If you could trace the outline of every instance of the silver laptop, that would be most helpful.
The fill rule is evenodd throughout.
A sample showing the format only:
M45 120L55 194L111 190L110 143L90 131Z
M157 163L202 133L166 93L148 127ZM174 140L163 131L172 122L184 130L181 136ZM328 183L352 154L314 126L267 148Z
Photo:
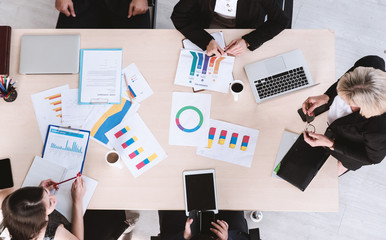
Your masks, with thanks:
M257 103L288 93L315 85L312 80L303 55L301 51L298 49L270 58L246 65L244 68L251 86L251 88Z
M75 74L79 72L79 62L80 40L80 35L23 35L21 41L20 61L19 72L22 74Z

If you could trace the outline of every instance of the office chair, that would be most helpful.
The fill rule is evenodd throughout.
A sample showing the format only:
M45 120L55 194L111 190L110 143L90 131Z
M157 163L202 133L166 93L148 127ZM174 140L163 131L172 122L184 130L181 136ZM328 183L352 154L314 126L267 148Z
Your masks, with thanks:
M292 28L292 24L293 8L293 0L276 0L277 3L281 6L283 10L285 15L289 18L289 24L287 28L290 29Z
M156 24L156 20L157 4L157 0L148 0L148 4L150 16L150 27L154 29Z
M84 228L85 240L97 239L100 240L117 240L128 227L129 226L125 223L126 217L124 210L87 210L84 216Z

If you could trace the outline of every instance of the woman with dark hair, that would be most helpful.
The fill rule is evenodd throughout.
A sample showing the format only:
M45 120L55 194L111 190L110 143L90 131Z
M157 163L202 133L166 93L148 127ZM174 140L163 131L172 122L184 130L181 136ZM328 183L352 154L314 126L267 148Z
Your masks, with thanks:
M288 26L289 20L275 0L180 0L174 8L171 18L175 27L179 31L186 37L202 49L206 50L209 56L213 54L217 56L222 55L226 52L236 56L242 54L247 48L252 51L259 47L265 42L271 39ZM203 29L214 28L221 29L226 28L249 29L255 29L255 30L239 38L232 41L223 49L219 46L211 35Z
M13 240L58 240L62 239L71 240L83 239L83 213L82 200L85 193L85 185L82 178L78 177L72 186L71 193L73 201L73 221L71 225L65 217L55 210L56 203L57 203L55 195L50 194L50 190L54 188L55 182L49 179L41 182L40 187L25 187L17 190L6 197L2 203L3 223L8 230Z

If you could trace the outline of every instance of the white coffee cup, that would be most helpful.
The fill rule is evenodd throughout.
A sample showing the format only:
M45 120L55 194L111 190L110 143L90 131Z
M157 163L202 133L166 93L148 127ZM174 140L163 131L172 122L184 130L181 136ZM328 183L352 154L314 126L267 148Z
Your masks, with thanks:
M120 161L120 157L119 153L113 150L107 152L105 156L105 160L110 166L117 167L121 169L123 167Z
M244 83L240 80L235 80L230 83L230 90L232 94L234 97L234 101L238 101L238 96L243 92L244 88Z

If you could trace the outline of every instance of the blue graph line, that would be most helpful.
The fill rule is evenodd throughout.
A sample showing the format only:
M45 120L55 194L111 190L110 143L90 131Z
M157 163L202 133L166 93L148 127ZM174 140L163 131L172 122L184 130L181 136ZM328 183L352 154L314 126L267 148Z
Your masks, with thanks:
M68 141L67 139L66 145L65 147L56 145L55 143L51 143L51 148L55 148L56 149L68 151L78 153L82 153L82 147L80 147L75 143L77 142L73 142L72 146L71 147L68 145Z

